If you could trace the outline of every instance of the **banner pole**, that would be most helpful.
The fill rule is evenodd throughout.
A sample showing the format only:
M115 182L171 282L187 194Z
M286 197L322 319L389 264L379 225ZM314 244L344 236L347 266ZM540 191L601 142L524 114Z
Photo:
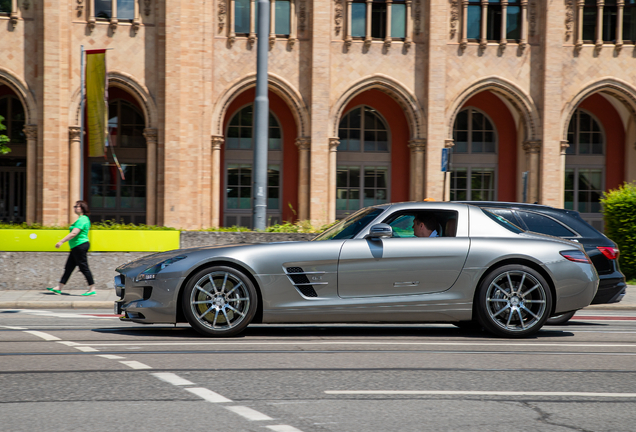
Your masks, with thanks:
M85 46L81 45L81 84L80 107L80 200L84 200L84 103L85 81L84 58L84 47Z

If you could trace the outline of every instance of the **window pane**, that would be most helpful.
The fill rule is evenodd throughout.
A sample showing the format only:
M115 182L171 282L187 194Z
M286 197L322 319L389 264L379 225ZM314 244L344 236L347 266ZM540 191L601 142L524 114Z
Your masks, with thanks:
M352 6L351 35L354 37L365 37L366 23L366 4L362 3L353 3Z
M235 0L235 33L249 33L250 27L250 21L249 17L250 9L250 0Z
M405 32L406 18L406 5L402 4L395 4L395 2L392 6L391 15L391 38L405 38L406 36Z
M11 0L0 0L0 13L10 13L11 11Z
M582 36L583 40L588 41L595 41L596 37L595 33L596 27L596 19L597 13L596 4L592 7L585 7L583 14L583 27Z
M506 28L507 33L506 38L508 39L519 40L521 37L521 14L519 6L508 6L507 11L507 16L506 20L507 30Z
M95 17L97 18L110 19L112 15L112 0L94 0L95 10Z
M495 41L499 41L501 38L501 23L502 11L500 5L496 5L490 4L487 10L488 15L487 18L487 27L486 36L487 40Z
M617 7L608 5L609 0L605 0L605 6L603 9L603 20L602 39L603 41L612 42L616 40L616 33L617 11Z
M627 42L632 42L636 41L636 7L632 5L629 7L625 7L624 11L623 20L623 40Z
M467 39L480 39L481 14L481 6L473 5L467 5Z
M117 18L120 20L134 20L134 0L117 0Z
M377 38L384 39L386 35L386 3L377 3L373 2L371 6L372 7L371 28L371 38Z
M530 212L521 211L517 210L517 213L527 226L529 231L560 237L574 237L576 234L558 222L546 216Z
M275 5L275 33L279 35L290 35L290 1L286 0L276 0Z

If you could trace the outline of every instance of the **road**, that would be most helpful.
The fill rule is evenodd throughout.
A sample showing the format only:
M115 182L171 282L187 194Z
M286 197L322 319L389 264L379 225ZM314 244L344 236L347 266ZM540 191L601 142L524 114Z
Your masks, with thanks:
M216 431L305 432L442 431L633 431L636 418L636 311L588 311L579 313L569 326L545 327L535 338L516 340L495 338L483 333L470 333L448 325L253 325L240 337L228 339L205 339L186 326L144 325L121 322L107 310L0 310L0 428L4 431Z

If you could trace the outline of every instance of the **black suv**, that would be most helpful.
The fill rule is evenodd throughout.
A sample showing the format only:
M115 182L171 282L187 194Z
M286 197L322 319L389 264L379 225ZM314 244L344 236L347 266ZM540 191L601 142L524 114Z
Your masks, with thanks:
M543 205L507 202L481 201L463 201L463 202L484 208L506 219L524 230L559 237L582 244L596 269L600 279L597 293L591 304L599 304L620 302L626 293L626 284L624 275L620 272L618 263L619 249L615 243L582 219L578 211L560 209ZM566 322L574 315L575 311L554 317L548 320L548 324L561 324Z

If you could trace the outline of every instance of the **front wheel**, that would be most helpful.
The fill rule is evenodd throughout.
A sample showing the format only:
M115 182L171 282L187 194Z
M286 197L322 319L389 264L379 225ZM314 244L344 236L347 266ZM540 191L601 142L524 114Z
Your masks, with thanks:
M488 331L496 335L506 337L527 337L539 331L549 317L552 306L552 294L546 281L539 273L529 267L521 265L508 265L493 270L488 274L479 287L476 306L478 320Z
M250 279L241 272L233 268L224 266L216 266L199 271L188 283L182 293L183 310L189 324L198 332L207 336L223 337L236 335L247 327L256 313L258 298L255 288Z

